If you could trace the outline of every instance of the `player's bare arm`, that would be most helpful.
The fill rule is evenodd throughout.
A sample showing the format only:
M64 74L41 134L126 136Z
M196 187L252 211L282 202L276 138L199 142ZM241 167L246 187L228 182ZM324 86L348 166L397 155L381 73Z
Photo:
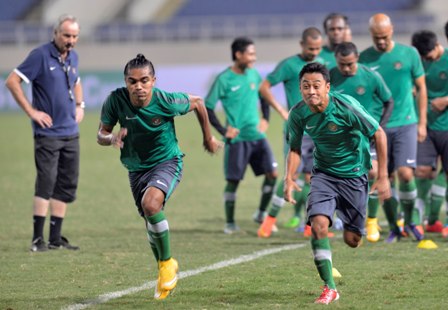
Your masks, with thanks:
M277 111L284 120L288 120L288 111L282 107L282 106L275 98L271 90L271 85L269 81L265 80L264 80L261 85L259 91L262 97L267 101L269 105Z
M427 133L427 91L425 80L425 76L424 75L414 80L417 89L418 109L419 114L418 129L418 142L422 142L425 140Z
M438 112L443 112L448 106L448 96L444 97L441 97L433 99L430 103L430 107L433 111Z
M118 148L122 148L123 146L123 139L126 137L127 133L127 129L125 128L121 128L117 134L113 134L113 126L108 125L104 124L101 122L99 126L99 129L97 135L97 143L103 146L109 146L111 145Z
M378 170L378 175L376 180L372 186L370 193L373 193L376 189L378 192L378 196L381 202L391 197L390 184L388 177L387 166L387 139L384 130L379 126L373 137L375 144L377 154Z
M298 168L300 164L301 159L300 155L300 151L296 150L290 149L287 155L284 182L284 199L290 203L295 204L296 202L293 195L293 190L300 191L302 190L297 184L294 177Z

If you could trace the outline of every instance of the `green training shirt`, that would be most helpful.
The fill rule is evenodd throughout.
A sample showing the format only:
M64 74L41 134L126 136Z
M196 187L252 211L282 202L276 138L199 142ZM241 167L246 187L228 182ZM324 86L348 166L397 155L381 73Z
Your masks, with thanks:
M428 109L427 126L432 130L437 130L448 131L448 108L441 112L432 111L430 101L435 98L448 96L448 51L446 48L443 54L439 60L435 61L429 61L423 60L423 65L426 75L426 83L428 95Z
M358 177L368 173L371 167L370 148L369 140L374 134L379 126L378 122L364 109L358 101L351 96L340 94L330 93L329 103L325 111L321 113L313 113L303 100L290 111L288 122L288 139L291 149L300 150L304 132L307 132L313 140L315 145L314 155L314 166L318 169L323 171L329 174L345 178L349 178Z
M334 92L346 94L355 98L374 118L378 122L380 122L384 107L384 103L391 99L392 95L381 76L364 65L358 63L358 66L356 74L352 76L344 76L337 67L330 70L331 90Z
M330 50L328 46L326 45L324 46L323 46L320 54L318 56L324 60L323 64L327 67L328 71L337 66L336 58L334 54L334 51Z
M242 141L254 141L264 138L265 134L260 132L258 128L260 120L258 107L260 98L258 90L262 80L258 71L252 68L247 68L243 74L237 74L229 67L217 76L205 100L205 104L207 108L214 110L218 101L221 101L226 117L226 125L229 125L240 130L238 136L231 140L232 143Z
M117 122L120 124L121 128L127 128L127 135L124 140L124 145L122 149L120 158L123 165L131 172L150 169L160 163L176 157L182 157L183 155L179 148L175 132L174 117L180 115L186 114L190 108L190 103L188 95L184 93L169 93L156 88L153 89L152 98L148 106L141 108L135 108L131 103L127 89L123 87L117 89L110 94L103 104L101 114L101 122L106 125L115 126Z
M283 82L285 94L286 94L288 110L292 108L296 104L302 100L299 84L299 74L302 69L306 64L311 63L306 61L299 55L294 55L283 60L279 63L271 73L269 73L266 79L273 87L279 83ZM319 57L310 62L319 62L323 64L324 62L322 58Z
M386 84L389 88L392 94L394 101L394 107L388 123L385 127L389 128L398 127L417 123L417 115L412 94L412 89L414 84L414 80L424 75L424 71L420 57L416 49L396 42L393 48L390 52L379 52L372 46L363 51L360 55L359 61L371 69L381 74Z

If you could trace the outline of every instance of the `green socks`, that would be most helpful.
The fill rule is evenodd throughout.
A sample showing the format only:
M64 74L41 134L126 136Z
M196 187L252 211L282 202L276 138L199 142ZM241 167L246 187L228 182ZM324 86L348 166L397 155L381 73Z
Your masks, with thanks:
M411 181L407 182L399 182L399 196L402 207L404 214L404 221L405 225L416 224L412 222L413 208L414 210L415 201L417 197L417 193L415 180L414 177Z
M369 195L368 206L368 217L371 218L376 218L377 216L379 206L378 195L376 191L375 192ZM374 182L374 180L369 180L369 190Z
M145 216L147 223L147 229L149 241L154 255L157 260L168 260L171 256L170 248L169 229L168 222L165 217L163 211L162 211L152 216Z
M234 223L234 212L235 208L236 192L239 182L227 182L224 192L225 216L226 214L226 223Z
M332 269L332 257L330 243L328 238L318 239L311 238L311 245L313 253L314 261L318 271L321 278L327 286L331 289L337 289L333 278Z
M276 181L276 178L269 178L265 177L262 187L262 193L260 202L259 209L262 212L266 211L266 210L273 195Z

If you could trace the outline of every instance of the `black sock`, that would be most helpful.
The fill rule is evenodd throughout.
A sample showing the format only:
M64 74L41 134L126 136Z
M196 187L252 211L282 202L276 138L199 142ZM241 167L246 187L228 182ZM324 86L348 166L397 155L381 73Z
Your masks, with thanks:
M40 216L34 215L33 218L33 240L34 240L40 237L43 239L43 231L46 217L44 216Z
M63 219L64 218L53 216L51 216L50 221L50 232L49 241L51 242L58 241L61 237L61 230Z

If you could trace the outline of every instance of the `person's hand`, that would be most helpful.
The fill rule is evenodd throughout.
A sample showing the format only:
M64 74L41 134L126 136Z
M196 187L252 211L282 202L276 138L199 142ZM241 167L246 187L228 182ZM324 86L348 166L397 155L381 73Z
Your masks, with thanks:
M228 125L227 130L225 136L225 138L229 139L233 139L234 138L239 134L240 130L236 128L229 126Z
M285 109L282 108L279 112L281 116L285 121L288 120L289 112Z
M265 133L268 129L269 125L269 123L266 119L262 118L260 121L258 128L261 133Z
M284 199L289 202L293 204L296 204L296 201L293 196L293 191L295 190L300 192L301 191L302 191L301 187L293 180L289 178L286 178L284 181Z
M381 177L383 178L378 178L372 185L369 194L373 194L375 190L378 192L378 197L381 202L385 200L390 198L391 196L390 182L388 178L389 177Z
M111 141L111 145L114 147L122 149L124 144L123 139L126 137L127 133L127 128L121 128L117 134L112 136L114 137L112 139Z
M218 141L214 136L210 136L212 137L207 140L204 140L204 141L203 145L206 151L211 154L215 154L219 151L224 147L224 143L222 141Z
M84 109L82 108L77 106L76 108L76 112L75 119L77 124L81 123L82 119L83 121L84 115Z
M447 97L438 97L440 98L436 98L430 101L430 108L435 112L443 112L447 106L446 101L448 100L444 99Z
M418 134L417 138L418 142L422 142L425 141L427 134L427 130L426 126L419 124L418 123L417 132L418 130Z
M53 123L52 122L52 118L46 113L35 109L34 108L30 114L30 118L35 122L41 127L44 128L48 128L52 127Z

